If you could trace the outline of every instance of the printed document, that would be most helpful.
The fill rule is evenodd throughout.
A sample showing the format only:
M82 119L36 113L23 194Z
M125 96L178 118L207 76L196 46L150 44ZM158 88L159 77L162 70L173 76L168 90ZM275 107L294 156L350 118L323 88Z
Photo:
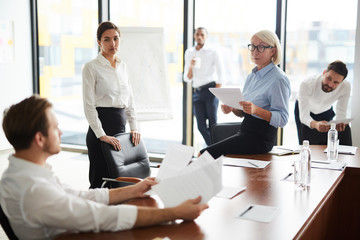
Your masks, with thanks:
M215 161L208 152L204 152L198 159L180 171L172 175L165 178L161 178L158 184L152 186L152 190L155 191L163 202L165 207L174 207L189 199L192 199L201 196L201 203L206 203L222 189L222 157L216 160ZM167 170L172 168L168 168Z
M174 144L169 146L167 150L164 158L160 166L158 174L157 173L156 181L159 181L166 178L174 176L176 174L185 168L190 162L194 153L194 147L178 144Z
M354 119L352 118L347 118L349 119L345 119L333 120L329 122L328 121L328 125L331 125L331 123L341 124L340 123L348 124Z
M224 104L233 108L240 109L242 110L243 109L239 102L245 100L240 89L241 88L209 88L210 92L211 92Z

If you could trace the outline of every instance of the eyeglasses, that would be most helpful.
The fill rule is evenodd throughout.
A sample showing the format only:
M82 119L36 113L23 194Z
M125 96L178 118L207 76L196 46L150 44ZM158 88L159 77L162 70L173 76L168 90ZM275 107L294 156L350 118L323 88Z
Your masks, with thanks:
M252 52L256 51L255 50L256 48L258 52L261 53L265 51L265 49L270 48L270 49L275 47L271 46L269 46L259 45L257 46L253 44L248 44L248 49Z

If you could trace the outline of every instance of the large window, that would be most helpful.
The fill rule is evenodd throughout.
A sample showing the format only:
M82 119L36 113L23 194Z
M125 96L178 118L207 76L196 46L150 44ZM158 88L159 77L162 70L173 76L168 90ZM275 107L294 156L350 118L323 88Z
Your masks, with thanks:
M182 143L182 91L183 87L182 83L183 45L183 0L110 0L110 20L119 26L120 31L122 27L150 27L163 28L164 32L165 44L164 46L166 54L168 87L168 91L170 91L172 115L171 119L141 121L140 124L142 136L145 141L147 148L149 152L156 152L165 153L168 144L173 142ZM143 73L141 68L139 74ZM145 86L150 83L144 83ZM156 79L151 80L156 82ZM137 56L140 58L143 56Z
M61 1L57 0L38 0L38 19L39 57L40 69L39 73L40 87L40 94L45 97L48 97L53 104L59 121L61 130L63 131L62 142L83 145L85 144L85 132L87 131L88 125L84 115L82 100L82 68L85 63L96 57L97 53L96 30L98 23L98 2L94 0Z
M266 29L275 32L276 20L276 0L268 0L256 1L240 0L236 1L230 0L225 0L221 1L215 0L195 0L195 28L200 27L204 27L208 29L209 33L209 37L207 41L217 48L221 55L224 65L223 87L239 87L242 89L247 75L251 72L251 69L256 66L250 60L250 53L246 46L250 43L252 35L258 31ZM237 122L242 120L232 114L225 115L219 109L218 114L218 122ZM196 121L194 121L194 144L199 150L204 146L204 141L199 131L197 130Z
M50 99L53 103L63 132L62 142L84 145L88 124L83 113L82 98L82 80L81 71L85 63L96 57L98 50L96 39L96 31L98 24L98 0L37 0L38 20L40 94ZM333 0L303 1L287 0L286 39L282 39L282 45L286 44L286 56L285 69L291 81L292 92L289 111L290 115L289 122L284 129L283 142L289 145L297 145L297 138L293 110L300 82L310 75L323 72L329 62L339 59L347 64L349 71L347 81L352 83L355 47L355 37L357 0L346 0L342 5ZM172 117L160 120L154 119L140 122L141 131L149 152L165 152L168 144L173 142L181 143L183 134L183 85L182 81L183 59L184 0L109 0L110 20L116 23L120 28L129 27L155 27L164 29L164 45L166 57L166 68ZM194 27L206 27L209 31L209 42L217 48L221 54L225 69L223 79L223 87L238 87L242 88L246 77L254 66L250 59L250 52L246 49L253 33L265 29L275 31L277 15L277 0L259 0L255 2L246 0L195 0ZM198 152L205 144L194 120L194 146ZM232 122L241 120L232 114L226 115L218 110L218 122ZM101 9L105 13L109 9ZM349 108L351 110L351 98Z
M294 0L288 0L288 6L286 40L286 72L290 78L292 90L292 95L289 106L290 108L290 117L289 122L284 129L284 143L291 145L297 145L298 141L294 116L294 106L300 83L306 78L312 75L322 73L326 68L329 63L335 60L340 60L347 64L349 72L347 79L352 85L355 48L355 38L357 10L357 0L347 0L341 4L334 0L319 0L315 1L309 0L300 1ZM351 102L351 97L348 109L348 114L350 117Z

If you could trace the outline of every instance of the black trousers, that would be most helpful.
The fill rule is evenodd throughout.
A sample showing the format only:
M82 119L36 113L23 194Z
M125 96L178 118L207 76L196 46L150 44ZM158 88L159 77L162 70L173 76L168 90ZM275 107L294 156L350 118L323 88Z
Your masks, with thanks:
M275 144L277 132L277 128L270 125L267 121L253 117L253 116L246 114L239 131L234 135L221 141L211 145L204 149L199 152L202 153L207 150L215 159L222 155L233 154L257 154L266 153L270 151Z
M193 99L193 105L194 115L196 116L197 124L198 129L202 135L207 145L211 144L210 130L213 125L217 123L217 112L219 101L208 89L216 86L216 82L212 82L199 88L194 88Z
M91 127L89 127L86 138L86 142L88 150L88 154L90 163L89 174L90 188L97 188L101 187L103 177L108 177L109 175L106 162L103 155L101 145L101 141L96 136ZM97 107L98 116L101 122L106 135L112 136L116 134L125 132L126 118L125 112L123 108L113 108Z
M315 129L312 129L305 125L300 122L298 102L297 100L295 103L295 108L294 112L298 135L299 144L302 144L303 140L309 140L309 143L313 145L327 145L327 132L320 132ZM319 114L315 114L311 112L310 115L315 121L330 121L334 119L335 113L332 107L330 109L324 112ZM343 145L347 145L351 146L352 144L351 130L348 124L344 131L338 133L339 144Z

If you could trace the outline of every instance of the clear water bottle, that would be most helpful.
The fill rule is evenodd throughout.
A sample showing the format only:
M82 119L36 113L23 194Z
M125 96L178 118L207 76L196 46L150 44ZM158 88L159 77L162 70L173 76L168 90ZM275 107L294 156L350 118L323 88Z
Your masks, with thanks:
M337 161L338 155L338 133L336 129L336 125L335 123L331 123L331 127L329 131L328 131L327 150L327 157L329 161Z
M300 159L296 160L294 164L294 175L295 185L300 188L304 189L306 186L310 186L311 178L311 152L309 146L309 141L304 139L302 148L300 152Z

